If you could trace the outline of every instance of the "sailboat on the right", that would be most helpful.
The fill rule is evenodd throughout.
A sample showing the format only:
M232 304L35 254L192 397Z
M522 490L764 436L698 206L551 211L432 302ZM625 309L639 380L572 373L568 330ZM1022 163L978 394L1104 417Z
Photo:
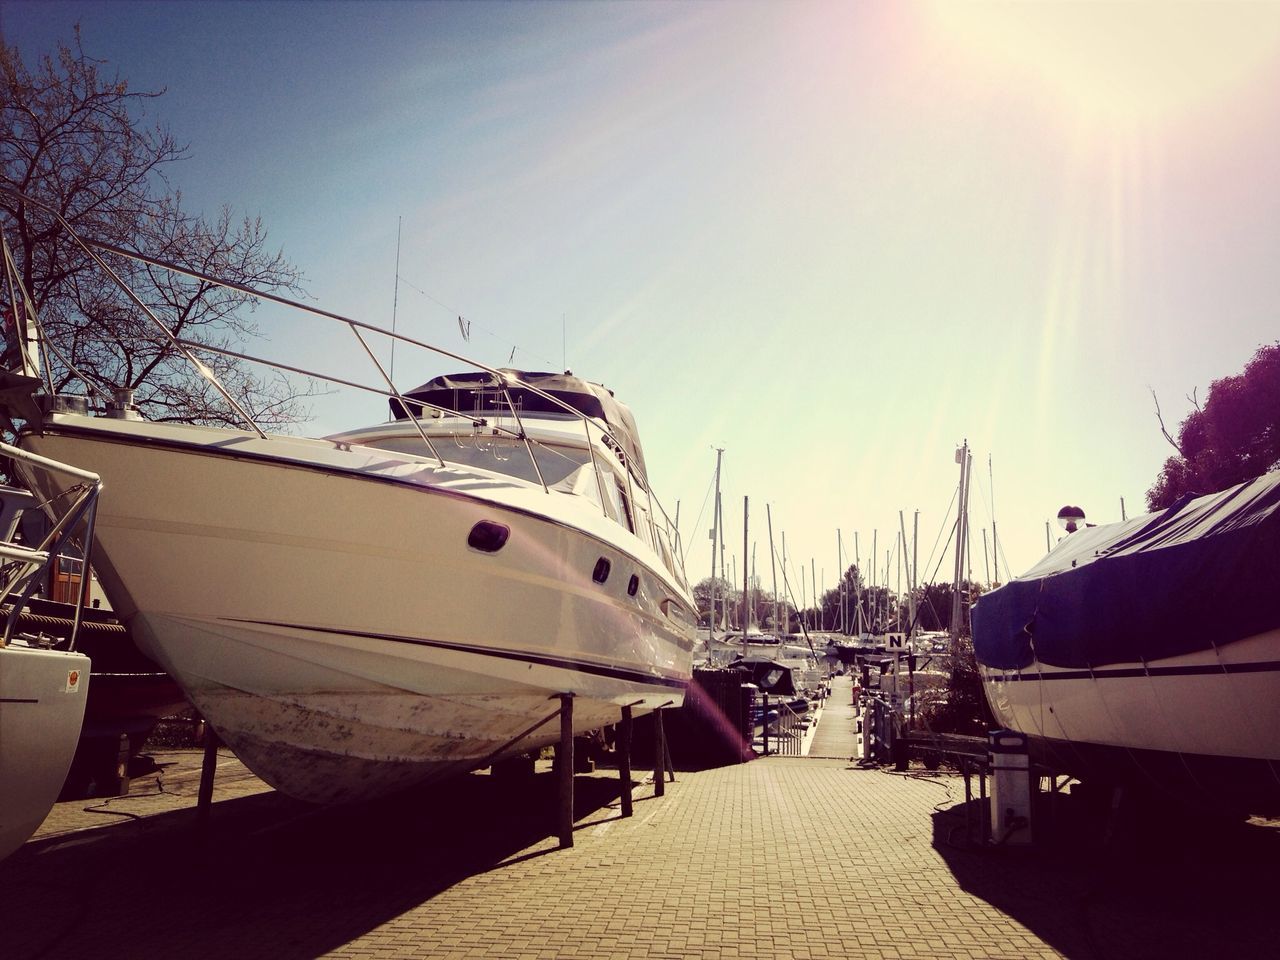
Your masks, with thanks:
M1185 798L1236 812L1271 815L1280 812L1280 471L1214 494L1181 501L1164 510L1108 525L1079 526L1028 572L981 598L972 610L973 641L988 700L999 724L1028 736L1033 758L1052 770L1095 783L1180 791Z

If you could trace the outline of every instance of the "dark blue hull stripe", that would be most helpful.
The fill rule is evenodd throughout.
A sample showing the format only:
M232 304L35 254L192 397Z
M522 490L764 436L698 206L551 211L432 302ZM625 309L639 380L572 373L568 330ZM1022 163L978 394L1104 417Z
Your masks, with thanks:
M351 630L325 629L280 622L223 618L230 622L291 629L305 632L346 636L408 644L552 667L621 681L680 689L688 688L688 680L651 674L642 671L602 665L588 662L506 649L501 649L426 639Z
M0 703L23 704L35 704L39 703L39 699L19 698L0 698Z
M1280 672L1280 661L1186 665L1155 667L1100 668L1093 670L1052 670L1041 673L1032 666L1019 673L987 674L983 678L985 682L1022 682L1094 679L1187 676L1202 676L1228 674Z

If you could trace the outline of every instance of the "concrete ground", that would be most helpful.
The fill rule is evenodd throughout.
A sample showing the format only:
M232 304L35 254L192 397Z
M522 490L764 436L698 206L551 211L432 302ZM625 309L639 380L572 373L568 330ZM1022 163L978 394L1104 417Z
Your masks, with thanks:
M546 769L519 786L481 774L377 804L334 809L310 808L274 793L224 752L209 823L198 827L194 808L201 755L190 751L157 754L160 774L137 781L125 798L59 804L36 837L0 866L0 957L10 960L45 958L379 957L616 958L1037 957L1272 957L1280 947L1280 920L1272 903L1280 839L1270 825L1210 824L1192 819L1122 824L1108 836L1064 799L1035 850L988 849L965 831L963 783L958 777L862 770L839 758L770 758L718 769L680 773L660 799L649 782L636 786L635 816L620 819L616 771L602 770L576 777L577 826L572 850L556 846L554 777ZM829 706L821 723L843 715Z

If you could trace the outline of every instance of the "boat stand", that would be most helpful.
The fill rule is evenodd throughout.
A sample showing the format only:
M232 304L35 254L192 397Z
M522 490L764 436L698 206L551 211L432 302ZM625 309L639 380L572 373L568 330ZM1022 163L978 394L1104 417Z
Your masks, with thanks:
M620 786L621 818L630 818L633 814L633 804L631 770L632 718L632 704L621 707L621 722L618 730L616 746L618 757L618 766Z
M667 770L665 733L663 719L663 707L659 707L654 712L655 733L654 742L655 751L654 764L654 774L655 796L660 797L665 796L665 786Z
M202 826L207 824L210 816L218 749L220 740L214 728L206 722L204 726L204 749L197 803L197 823Z
M561 694L560 722L561 734L556 750L555 764L559 779L559 840L561 848L571 848L574 844L573 839L574 815L574 795L573 694Z

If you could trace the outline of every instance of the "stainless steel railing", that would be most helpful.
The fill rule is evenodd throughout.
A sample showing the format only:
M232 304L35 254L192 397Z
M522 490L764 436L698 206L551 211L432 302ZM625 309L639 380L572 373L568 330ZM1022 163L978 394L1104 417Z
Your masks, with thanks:
M0 641L0 647L6 646L11 639L20 615L48 573L64 559L77 560L81 565L82 588L75 590L70 649L74 648L81 620L90 564L97 500L102 488L101 480L96 474L1 443L0 455L24 463L37 470L61 474L79 481L54 500L63 500L61 512L40 544L33 546L12 541L0 541L0 602L11 604ZM81 557L70 557L67 552L78 543L82 553ZM51 500L41 505L53 509L55 502Z
M251 414L237 401L198 355L201 351L344 387L372 393L396 401L407 414L429 453L443 465L446 461L412 409L430 408L445 416L460 418L523 444L543 491L551 493L534 452L534 446L551 449L528 435L510 390L517 389L536 395L581 422L603 512L610 517L604 472L598 459L605 450L621 469L633 515L637 488L643 491L646 507L644 520L654 552L682 586L688 583L679 560L683 555L678 528L653 495L643 467L628 456L606 422L588 416L557 397L509 373L444 348L372 324L98 240L81 237L53 207L8 188L0 187L0 192L36 206L55 220L73 241L131 301L201 377L207 380L245 425L264 439L268 436ZM186 339L174 333L102 257L105 252L346 326L377 372L378 385L362 383L243 352ZM371 335L410 346L484 372L493 378L492 387L502 392L514 429L470 413L403 396L369 344ZM80 374L90 392L103 391ZM664 550L659 536L663 537L670 550ZM626 518L613 518L625 525Z

